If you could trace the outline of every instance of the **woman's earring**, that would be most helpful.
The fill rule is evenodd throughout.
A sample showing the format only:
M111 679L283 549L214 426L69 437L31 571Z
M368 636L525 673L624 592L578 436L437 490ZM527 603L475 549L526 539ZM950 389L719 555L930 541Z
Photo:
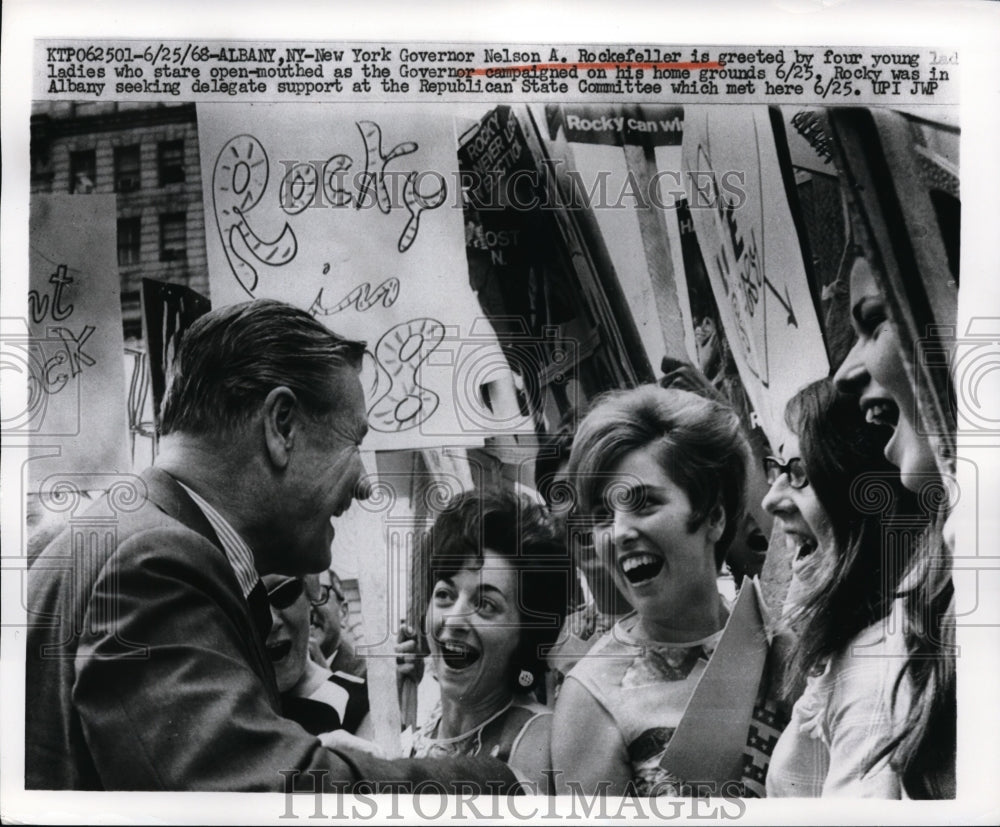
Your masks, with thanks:
M526 669L522 669L519 674L518 682L521 687L527 688L531 686L534 681L534 677L533 673Z

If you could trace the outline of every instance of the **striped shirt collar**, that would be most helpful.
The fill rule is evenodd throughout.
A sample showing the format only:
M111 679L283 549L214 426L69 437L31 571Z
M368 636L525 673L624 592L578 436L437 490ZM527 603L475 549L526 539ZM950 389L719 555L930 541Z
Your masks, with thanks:
M235 575L244 598L246 598L260 579L254 564L253 554L251 548L217 510L188 486L178 480L178 484L185 490L202 511L216 533Z

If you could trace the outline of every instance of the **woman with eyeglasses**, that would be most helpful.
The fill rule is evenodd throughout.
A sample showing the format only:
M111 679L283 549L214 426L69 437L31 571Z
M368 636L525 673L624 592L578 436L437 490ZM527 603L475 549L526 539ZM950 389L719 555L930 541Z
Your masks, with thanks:
M369 706L366 680L340 671L335 672L318 664L309 657L311 594L318 595L320 591L314 574L305 579L280 575L265 575L263 579L271 609L272 626L266 641L266 649L274 668L284 716L294 720L313 735L340 730L366 737L370 734L367 722Z
M771 487L763 502L793 549L793 577L782 618L797 636L786 671L785 692L791 700L807 684L793 707L792 718L774 749L766 781L768 797L814 797L827 796L901 798L901 777L885 751L905 716L908 686L901 674L907 651L901 628L890 620L901 580L911 561L914 539L927 521L916 515L915 498L902 486L897 469L882 456L890 430L867 421L854 398L838 392L829 378L805 386L786 406L786 422L792 433L778 457L768 457L765 464Z

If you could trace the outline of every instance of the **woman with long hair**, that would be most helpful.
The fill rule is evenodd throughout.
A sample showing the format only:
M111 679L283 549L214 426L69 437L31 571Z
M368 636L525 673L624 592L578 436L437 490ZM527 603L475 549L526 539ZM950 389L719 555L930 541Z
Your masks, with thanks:
M898 709L906 710L905 719L885 751L902 778L907 795L914 798L953 798L955 791L956 700L955 693L954 594L950 566L951 550L943 538L943 528L947 513L947 498L934 449L920 425L916 395L904 364L899 334L869 262L860 256L853 266L850 279L851 319L858 339L833 378L840 389L855 396L867 420L889 426L893 433L885 448L885 458L900 469L902 483L926 502L937 502L936 513L922 539L921 548L900 588L902 600L897 609L908 648L904 673L894 693Z
M797 699L790 722L775 747L767 778L767 796L842 796L900 798L902 793L901 779L885 752L900 722L892 700L907 651L901 632L889 623L900 582L911 563L915 543L927 521L916 516L916 498L900 484L898 471L882 456L889 429L866 422L853 397L838 392L829 379L806 385L786 406L786 422L792 434L779 449L780 457L767 457L766 468L771 487L763 502L794 549L793 574L783 620L795 632L795 643L786 667L785 695Z

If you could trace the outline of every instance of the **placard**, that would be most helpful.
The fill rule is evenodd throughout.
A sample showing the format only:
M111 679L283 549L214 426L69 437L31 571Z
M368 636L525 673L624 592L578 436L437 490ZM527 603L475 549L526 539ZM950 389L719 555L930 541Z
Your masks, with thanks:
M766 435L775 447L783 442L785 402L803 386L828 374L829 366L786 196L766 106L736 107L709 106L686 110L681 167L693 183L690 209L715 298L744 385Z
M91 194L86 195L38 195L31 199L28 316L24 320L5 318L3 344L5 368L12 368L20 358L27 374L28 400L16 423L4 421L5 432L11 425L28 435L38 457L28 464L29 490L34 494L50 475L69 476L79 491L102 487L101 478L131 470L127 447L127 421L119 274L115 259L116 239L115 196Z
M371 431L365 448L398 449L456 444L482 444L484 432L516 432L526 425L520 417L489 409L480 398L480 384L511 378L491 329L469 287L453 107L429 105L323 106L292 104L198 104L198 123L203 175L211 297L214 307L258 297L279 298L305 309L340 334L369 344L364 377ZM476 368L492 365L486 376Z

